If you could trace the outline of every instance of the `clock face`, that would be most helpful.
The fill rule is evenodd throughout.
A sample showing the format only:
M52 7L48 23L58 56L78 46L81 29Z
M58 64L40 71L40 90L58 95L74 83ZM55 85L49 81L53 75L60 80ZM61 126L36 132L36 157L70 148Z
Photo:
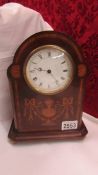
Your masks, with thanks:
M73 78L73 74L74 68L73 63L71 57L72 56L68 54L68 52L57 46L51 45L46 45L38 48L31 52L24 64L24 77L27 83L32 89L37 91L37 92L50 95L58 93L67 88L70 84Z

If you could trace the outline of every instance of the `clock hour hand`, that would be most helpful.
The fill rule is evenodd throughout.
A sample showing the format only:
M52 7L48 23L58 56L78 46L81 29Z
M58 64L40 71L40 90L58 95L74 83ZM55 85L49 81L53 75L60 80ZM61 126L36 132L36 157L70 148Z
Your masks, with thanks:
M41 68L33 68L39 71L46 71L48 70L44 70Z

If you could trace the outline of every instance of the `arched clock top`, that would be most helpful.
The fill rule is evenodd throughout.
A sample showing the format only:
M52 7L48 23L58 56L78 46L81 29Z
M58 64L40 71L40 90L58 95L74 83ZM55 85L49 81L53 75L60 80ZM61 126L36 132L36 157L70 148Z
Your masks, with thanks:
M59 32L51 31L43 31L45 32L40 32L33 35L26 39L20 46L17 50L14 57L13 63L15 64L19 64L25 60L25 59L28 55L33 50L41 46L46 45L56 45L67 51L67 52L72 54L73 56L73 60L78 64L83 62L83 57L81 53L81 51L79 47L71 38L64 34Z

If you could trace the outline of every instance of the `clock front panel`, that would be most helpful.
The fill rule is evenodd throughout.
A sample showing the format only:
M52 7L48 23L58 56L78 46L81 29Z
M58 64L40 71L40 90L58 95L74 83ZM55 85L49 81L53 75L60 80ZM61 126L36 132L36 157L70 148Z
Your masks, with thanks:
M78 109L77 103L78 105L78 100L79 92L79 90L77 94L77 84L73 84L73 86L65 90L67 91L63 91L58 94L52 95L44 95L44 96L38 93L33 92L31 88L28 93L28 90L24 83L23 84L22 79L17 85L18 92L16 95L16 101L15 99L16 105L15 103L16 109L16 118L18 119L15 124L16 128L17 129L21 131L34 131L39 130L37 131L58 130L62 130L62 122L67 121L76 121L78 120L78 116L80 116L81 110L81 104ZM80 126L81 122L79 119L79 124ZM80 101L79 101L80 104L82 102Z
M18 125L18 130L19 128L23 131L28 130L26 131L37 130L61 130L62 124L62 122L67 121L65 120L75 120L75 106L76 104L74 96L75 94L75 90L74 86L70 86L74 77L74 64L72 60L71 55L66 51L57 46L51 45L47 45L38 48L31 52L27 58L24 63L23 70L24 81L22 80L19 82L18 87L20 95L19 95L18 99L20 103L19 105L21 110L16 113L18 119L19 112L23 116L20 120L19 118L20 123ZM70 115L70 119L69 118Z

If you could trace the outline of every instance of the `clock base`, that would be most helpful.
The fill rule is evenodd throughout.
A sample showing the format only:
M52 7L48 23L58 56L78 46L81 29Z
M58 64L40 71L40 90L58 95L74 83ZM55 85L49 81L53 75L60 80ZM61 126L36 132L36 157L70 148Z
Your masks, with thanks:
M13 120L8 136L8 138L12 140L13 141L17 142L22 141L35 141L50 140L61 140L74 139L83 138L88 132L83 122L82 123L81 128L75 130L59 131L53 131L37 132L31 131L33 132L20 132L15 129L14 121Z

